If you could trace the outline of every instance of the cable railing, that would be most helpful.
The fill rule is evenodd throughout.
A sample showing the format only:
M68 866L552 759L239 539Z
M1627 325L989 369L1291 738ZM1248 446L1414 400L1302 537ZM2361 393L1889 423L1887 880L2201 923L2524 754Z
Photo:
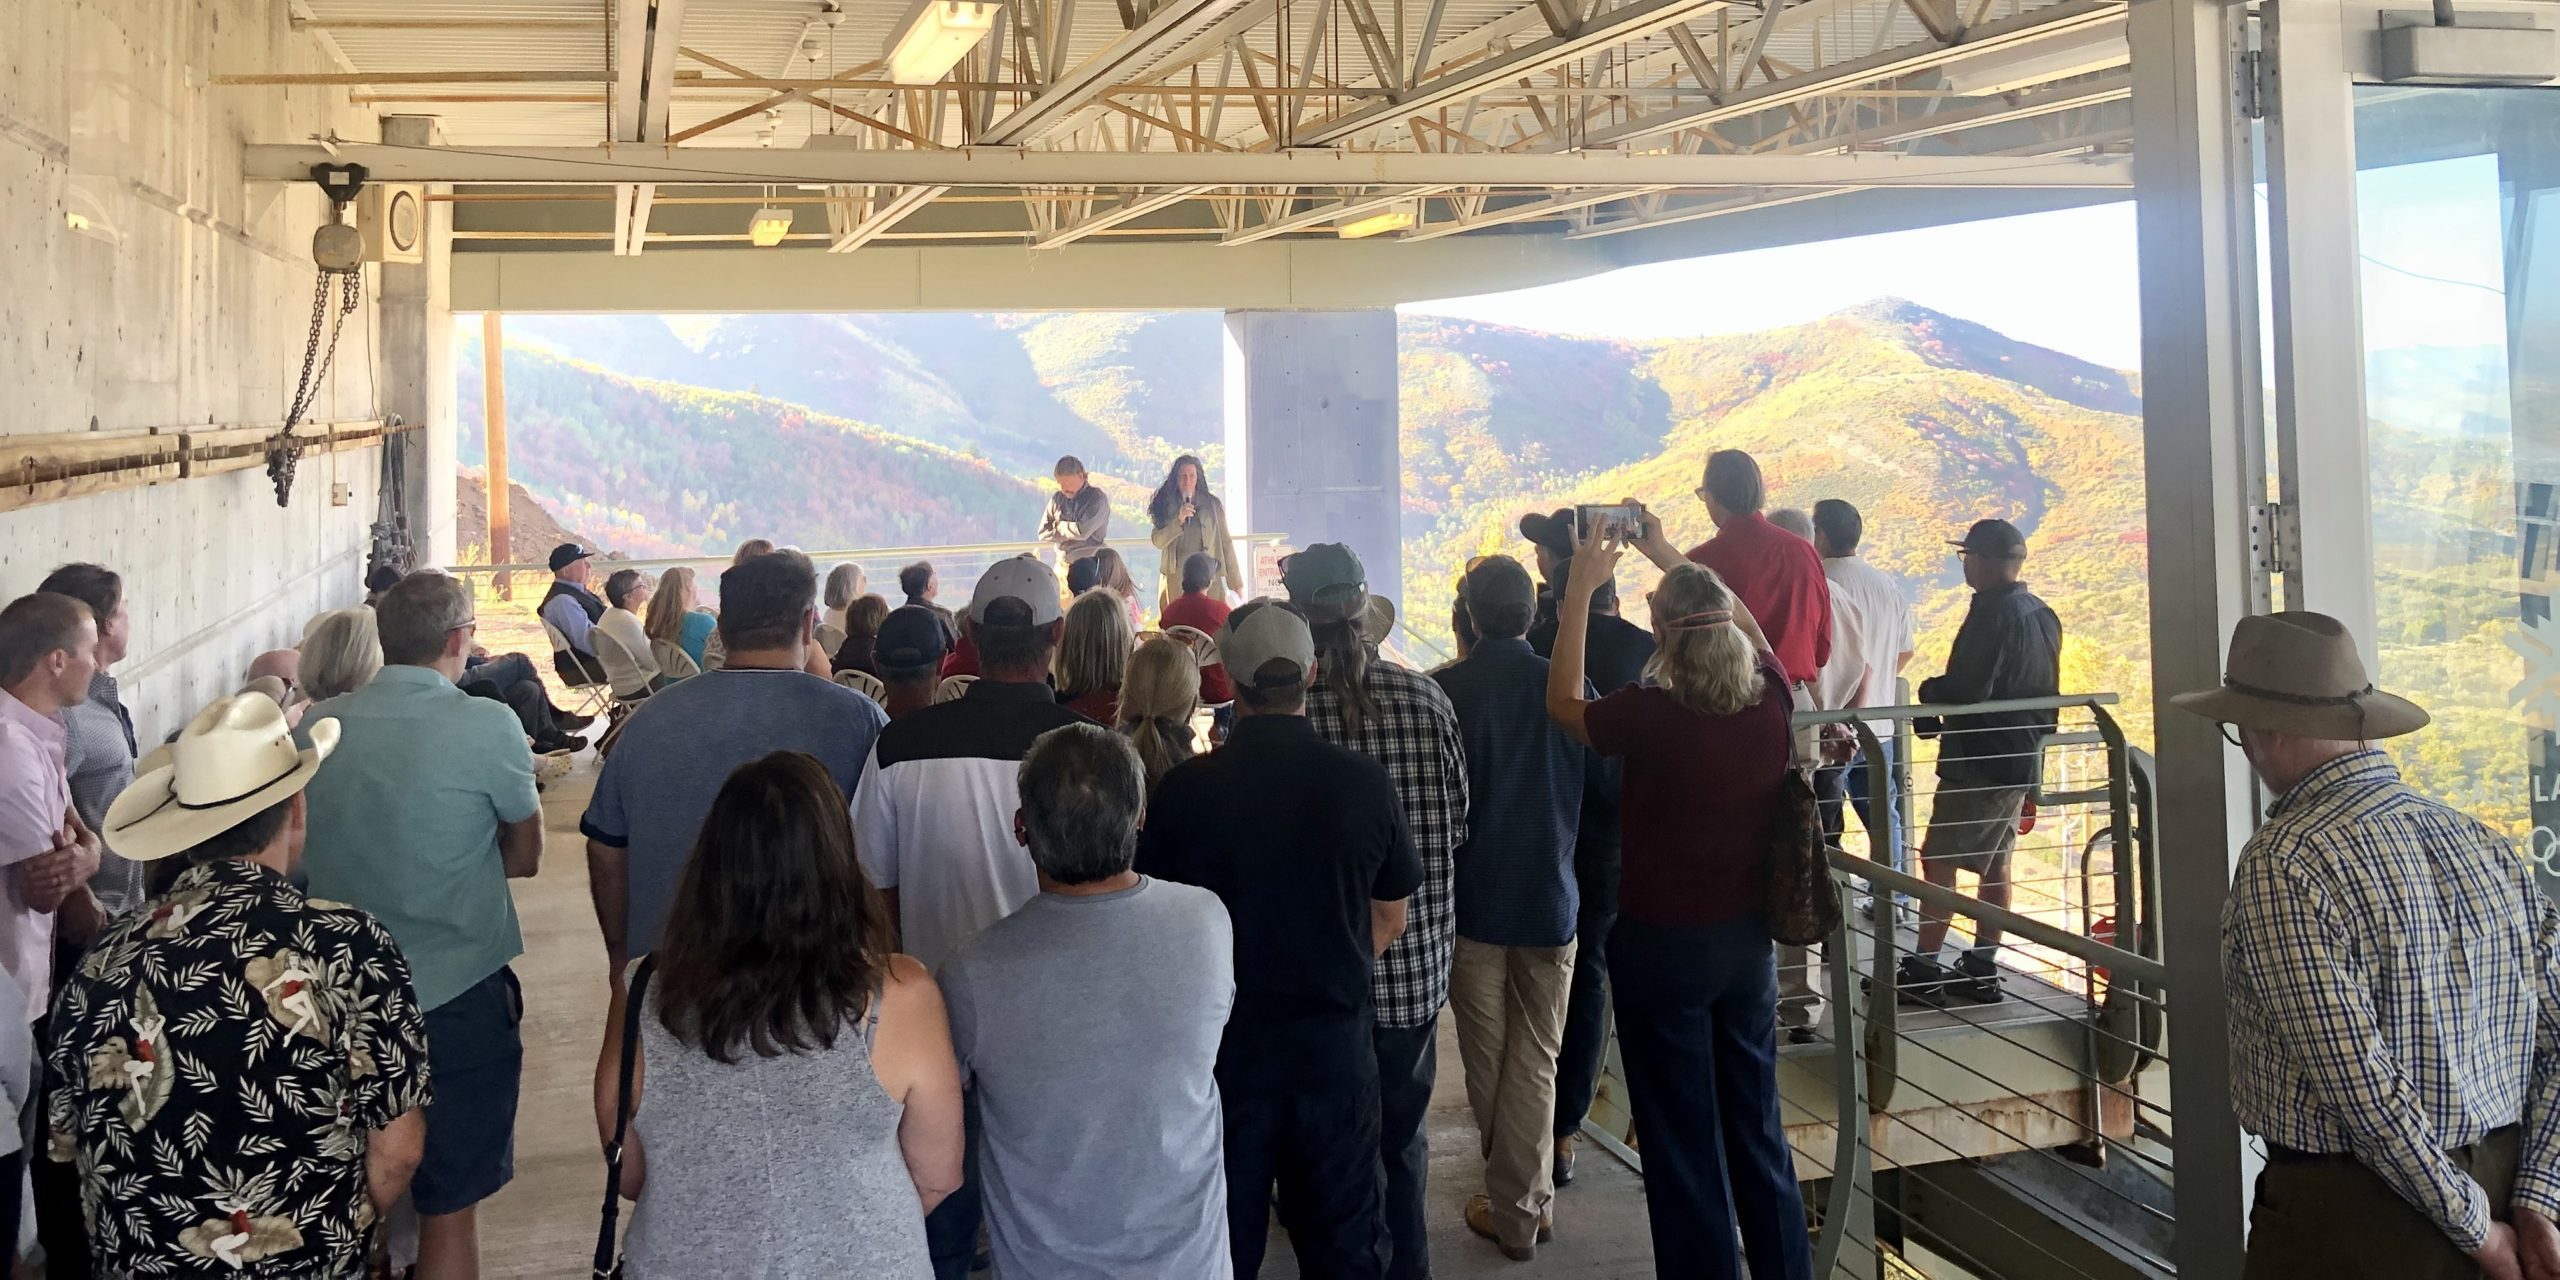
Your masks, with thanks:
M2126 742L2105 694L1947 706L1904 706L1799 714L1799 729L1844 725L1865 761L1893 760L1895 768L1868 768L1865 794L1826 805L1832 881L1843 902L1844 928L1780 978L1781 1019L1818 1002L1824 1011L1780 1042L1780 1102L1815 1231L1817 1276L2150 1277L2172 1275L2174 1132L2164 1073L2168 972L2160 954L2149 760ZM1914 867L1936 821L1944 848L1983 848L1979 823L2005 819L2023 826L2010 843L2006 907L1896 867L1895 851ZM1640 1167L1644 1137L1627 1122L1613 1042L1607 1084L1617 1101L1596 1107L1585 1133ZM1922 923L1944 920L1949 944L1974 960L1948 983L1922 981L1941 970L1904 971ZM1980 802L2019 774L2000 764L2029 763L2038 778L2032 820ZM1979 717L2054 717L2031 750L1996 750L2022 725ZM1951 753L1964 758L1946 782L1935 767Z
M917 546L816 550L800 548L823 572L836 563L860 564L877 594L889 595L895 590L897 570L917 561L930 561L947 589L963 600L979 574L996 561L1030 553L1055 565L1054 547L1035 539ZM1235 585L1247 595L1257 594L1265 584L1276 591L1276 572L1266 567L1275 554L1288 549L1287 534L1266 532L1235 535L1244 569L1255 582ZM1142 599L1151 601L1162 555L1141 536L1117 545L1140 589ZM611 559L610 566L656 572L683 565L703 569L725 568L733 559L728 553L669 557ZM517 573L546 580L551 572L544 562L496 564L458 564L445 566L445 572L468 578L488 575L502 583ZM716 588L716 574L706 573L698 585L707 598ZM1261 583L1265 572L1274 572L1271 584Z

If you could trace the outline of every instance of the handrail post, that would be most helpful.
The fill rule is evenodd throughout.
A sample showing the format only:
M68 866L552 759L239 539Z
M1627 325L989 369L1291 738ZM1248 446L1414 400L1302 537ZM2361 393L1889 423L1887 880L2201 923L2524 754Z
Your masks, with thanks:
M1836 1142L1813 1274L1833 1280L1873 1280L1877 1255L1867 1070L1857 1050L1868 1034L1867 1017L1857 1000L1835 996L1832 1004ZM1834 872L1831 876L1844 910L1842 930L1827 947L1826 968L1833 993L1849 992L1856 975L1853 934L1846 922L1854 911L1856 893L1846 877Z

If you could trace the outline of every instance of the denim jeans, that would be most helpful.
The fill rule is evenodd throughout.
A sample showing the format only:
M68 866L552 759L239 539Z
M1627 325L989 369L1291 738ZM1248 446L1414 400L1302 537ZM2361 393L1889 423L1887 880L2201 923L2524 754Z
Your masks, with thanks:
M1764 918L1757 913L1706 926L1659 926L1622 918L1610 942L1617 1036L1644 1160L1644 1179L1657 1276L1701 1280L1742 1280L1747 1253L1751 1280L1810 1280L1812 1261L1801 1196L1780 1115L1776 1080L1776 976L1773 949Z

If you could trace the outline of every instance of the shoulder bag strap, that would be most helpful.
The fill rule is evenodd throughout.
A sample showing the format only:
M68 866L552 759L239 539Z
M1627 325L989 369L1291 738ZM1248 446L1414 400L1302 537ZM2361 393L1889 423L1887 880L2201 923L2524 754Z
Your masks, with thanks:
M592 1270L593 1280L610 1280L620 1274L617 1233L623 1150L627 1136L643 1006L654 963L654 956L644 957L633 973L627 993L619 1061L615 1129L605 1151L608 1173Z

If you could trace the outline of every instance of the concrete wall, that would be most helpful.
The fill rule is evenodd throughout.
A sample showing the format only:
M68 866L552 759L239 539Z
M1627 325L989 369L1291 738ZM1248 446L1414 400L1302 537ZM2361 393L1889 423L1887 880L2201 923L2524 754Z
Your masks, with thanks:
M315 188L246 185L238 175L241 145L335 131L352 138L376 137L375 119L346 105L344 90L206 88L210 72L339 71L317 40L288 31L284 5L267 0L14 0L0 4L0 332L0 436L104 429L280 423L302 358L315 273L307 245L326 204ZM290 510L278 509L261 468L0 513L0 597L26 592L57 562L94 558L125 573L134 621L132 655L121 670L143 734L156 738L209 698L229 690L255 652L295 641L311 612L359 600L378 450L306 458ZM367 304L346 323L337 375L316 400L313 417L354 419L376 413L374 271L367 272ZM331 471L354 491L346 508L329 506Z
M1234 311L1226 315L1226 498L1235 532L1283 532L1298 548L1317 542L1344 542L1360 556L1371 590L1402 602L1399 381L1396 315L1391 309L1351 311Z

